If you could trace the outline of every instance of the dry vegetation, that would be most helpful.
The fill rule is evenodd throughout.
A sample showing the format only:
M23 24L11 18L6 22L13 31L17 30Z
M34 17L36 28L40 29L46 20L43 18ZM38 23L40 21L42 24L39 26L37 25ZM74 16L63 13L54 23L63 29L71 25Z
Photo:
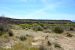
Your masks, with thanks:
M40 24L35 23L33 24L22 24L10 25L10 28L9 25L0 24L0 50L75 50L75 42L74 44L75 40L75 29L74 31L75 28L73 23L73 25L71 24L44 24L40 23L42 24L38 23Z

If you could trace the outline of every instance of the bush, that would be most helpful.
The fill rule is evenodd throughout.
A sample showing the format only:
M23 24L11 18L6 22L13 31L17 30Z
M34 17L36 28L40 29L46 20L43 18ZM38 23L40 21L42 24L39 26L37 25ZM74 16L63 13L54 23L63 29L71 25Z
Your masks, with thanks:
M47 42L48 46L51 46L52 45L50 41Z
M70 27L70 31L73 31L75 29L71 28Z
M36 31L43 31L43 28L42 27L38 25L39 26L33 26L33 28L32 29Z
M3 32L4 30L4 29L1 25L0 27L0 32Z
M51 30L46 30L48 29L44 30L44 33L51 33Z
M23 29L27 29L25 28L29 29L33 26L30 24L20 24L19 27L20 25Z
M4 32L8 31L8 27L2 24L0 24L0 32Z
M61 46L59 44L55 43L54 46L56 48L61 48Z
M2 32L0 32L0 36L1 36L5 33Z
M39 50L46 50L48 49L44 46L42 44L39 48Z
M11 31L8 32L9 36L13 36L13 32Z
M25 36L21 36L18 38L22 41L25 41L27 38Z
M56 33L60 33L58 34L63 33L64 30L63 29L59 27L55 27L53 31Z
M67 37L72 37L73 35L69 33L67 33Z
M7 33L9 28L6 26L8 25L0 24L0 36L6 33Z

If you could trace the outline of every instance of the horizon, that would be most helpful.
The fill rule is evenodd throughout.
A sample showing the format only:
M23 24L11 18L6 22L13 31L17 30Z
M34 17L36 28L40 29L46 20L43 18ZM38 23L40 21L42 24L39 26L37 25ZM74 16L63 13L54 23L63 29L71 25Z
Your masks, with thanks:
M74 17L75 19L75 1L73 0L1 0L0 3L0 7L1 5L0 10L0 15L3 15L11 18L24 19L44 19L57 20L75 20Z
M28 20L69 20L67 19L25 19ZM15 18L11 17L1 16L0 17L5 18L17 19L22 19L20 18ZM71 20L69 21L75 22L75 20ZM25 20L24 18L23 20Z

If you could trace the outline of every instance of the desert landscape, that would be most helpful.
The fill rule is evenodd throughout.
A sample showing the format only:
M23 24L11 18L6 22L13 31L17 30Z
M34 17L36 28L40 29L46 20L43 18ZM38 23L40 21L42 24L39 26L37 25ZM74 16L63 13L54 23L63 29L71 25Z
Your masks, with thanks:
M75 50L75 0L0 0L0 50Z
M0 50L75 50L75 23L69 20L35 20L31 19L33 20L27 19L17 19L2 17L0 17Z

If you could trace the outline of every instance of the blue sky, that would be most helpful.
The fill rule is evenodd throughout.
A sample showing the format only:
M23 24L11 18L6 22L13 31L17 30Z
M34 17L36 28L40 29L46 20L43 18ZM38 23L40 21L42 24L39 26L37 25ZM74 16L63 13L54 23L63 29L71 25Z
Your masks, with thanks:
M75 0L0 0L0 15L2 15L13 18L29 19L64 19L71 20L75 20Z

